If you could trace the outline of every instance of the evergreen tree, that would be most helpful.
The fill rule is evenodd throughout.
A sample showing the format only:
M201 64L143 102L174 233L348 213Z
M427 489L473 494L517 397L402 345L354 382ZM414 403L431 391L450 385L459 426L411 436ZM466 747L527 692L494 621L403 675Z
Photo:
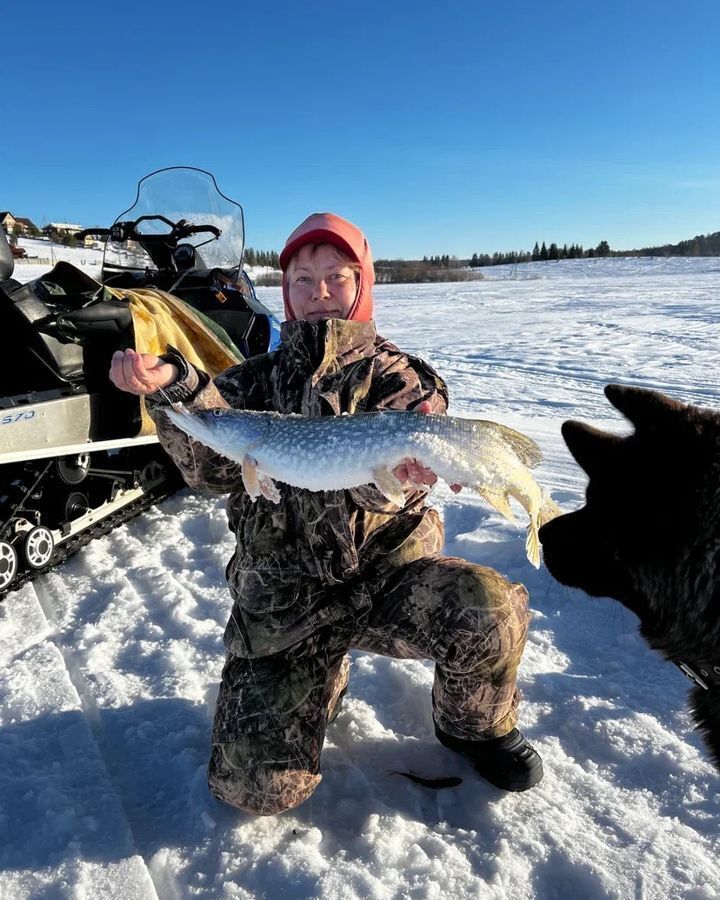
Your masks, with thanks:
M600 241L600 242L595 250L595 256L600 257L605 257L610 256L610 248L608 242L605 240Z
M539 261L541 257L540 256L540 251L537 240L536 242L531 256L532 261Z
M558 248L555 242L552 242L548 251L548 259L553 260L558 260L559 254Z
M540 251L540 261L548 261L548 251L545 242L543 241Z

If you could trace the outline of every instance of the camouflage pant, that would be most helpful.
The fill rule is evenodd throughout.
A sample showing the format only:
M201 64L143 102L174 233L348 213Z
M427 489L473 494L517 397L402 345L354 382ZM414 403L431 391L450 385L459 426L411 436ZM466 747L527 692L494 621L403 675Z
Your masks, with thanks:
M446 732L460 738L479 739L501 736L513 728L517 719L516 673L526 639L529 620L526 589L520 584L512 584L494 571L456 558L423 558L397 568L388 576L365 581L363 588L374 597L368 619L356 633L332 624L284 652L251 660L227 656L216 711L208 784L217 797L249 813L269 815L293 808L309 797L320 782L320 756L328 719L348 681L349 665L346 650L357 649L404 659L432 659L436 664L432 699L435 722Z

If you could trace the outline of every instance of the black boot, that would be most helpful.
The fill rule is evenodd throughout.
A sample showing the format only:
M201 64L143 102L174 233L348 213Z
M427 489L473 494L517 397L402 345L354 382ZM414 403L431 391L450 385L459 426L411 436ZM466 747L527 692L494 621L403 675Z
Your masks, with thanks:
M454 737L441 730L436 723L435 728L436 736L442 744L466 757L482 777L499 788L509 791L524 791L538 784L543 776L543 765L539 755L518 730L514 729L505 736L487 740L468 740Z

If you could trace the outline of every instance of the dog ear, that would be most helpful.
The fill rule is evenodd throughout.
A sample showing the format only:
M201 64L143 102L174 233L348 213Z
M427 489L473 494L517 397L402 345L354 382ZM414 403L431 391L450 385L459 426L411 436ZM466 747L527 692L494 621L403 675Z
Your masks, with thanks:
M612 384L605 387L605 394L614 407L630 420L638 431L659 427L677 420L677 415L686 409L686 404L653 390L642 389L637 387Z
M564 439L572 455L585 472L591 477L602 468L608 468L608 453L620 443L623 439L580 422L570 420L563 423L561 430Z

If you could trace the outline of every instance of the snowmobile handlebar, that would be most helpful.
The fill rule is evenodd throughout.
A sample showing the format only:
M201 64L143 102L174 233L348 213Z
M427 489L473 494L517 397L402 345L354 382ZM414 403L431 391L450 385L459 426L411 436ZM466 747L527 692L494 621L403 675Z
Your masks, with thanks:
M222 233L220 229L212 225L195 225L182 219L177 222L173 222L161 215L147 215L131 221L117 222L110 228L92 228L81 231L76 234L76 239L83 240L87 237L106 237L115 243L124 243L128 241L136 241L142 245L158 243L172 246L184 239L193 235L204 233L211 234L217 239ZM158 221L168 225L170 229L167 233L152 234L140 232L136 228L143 221Z

